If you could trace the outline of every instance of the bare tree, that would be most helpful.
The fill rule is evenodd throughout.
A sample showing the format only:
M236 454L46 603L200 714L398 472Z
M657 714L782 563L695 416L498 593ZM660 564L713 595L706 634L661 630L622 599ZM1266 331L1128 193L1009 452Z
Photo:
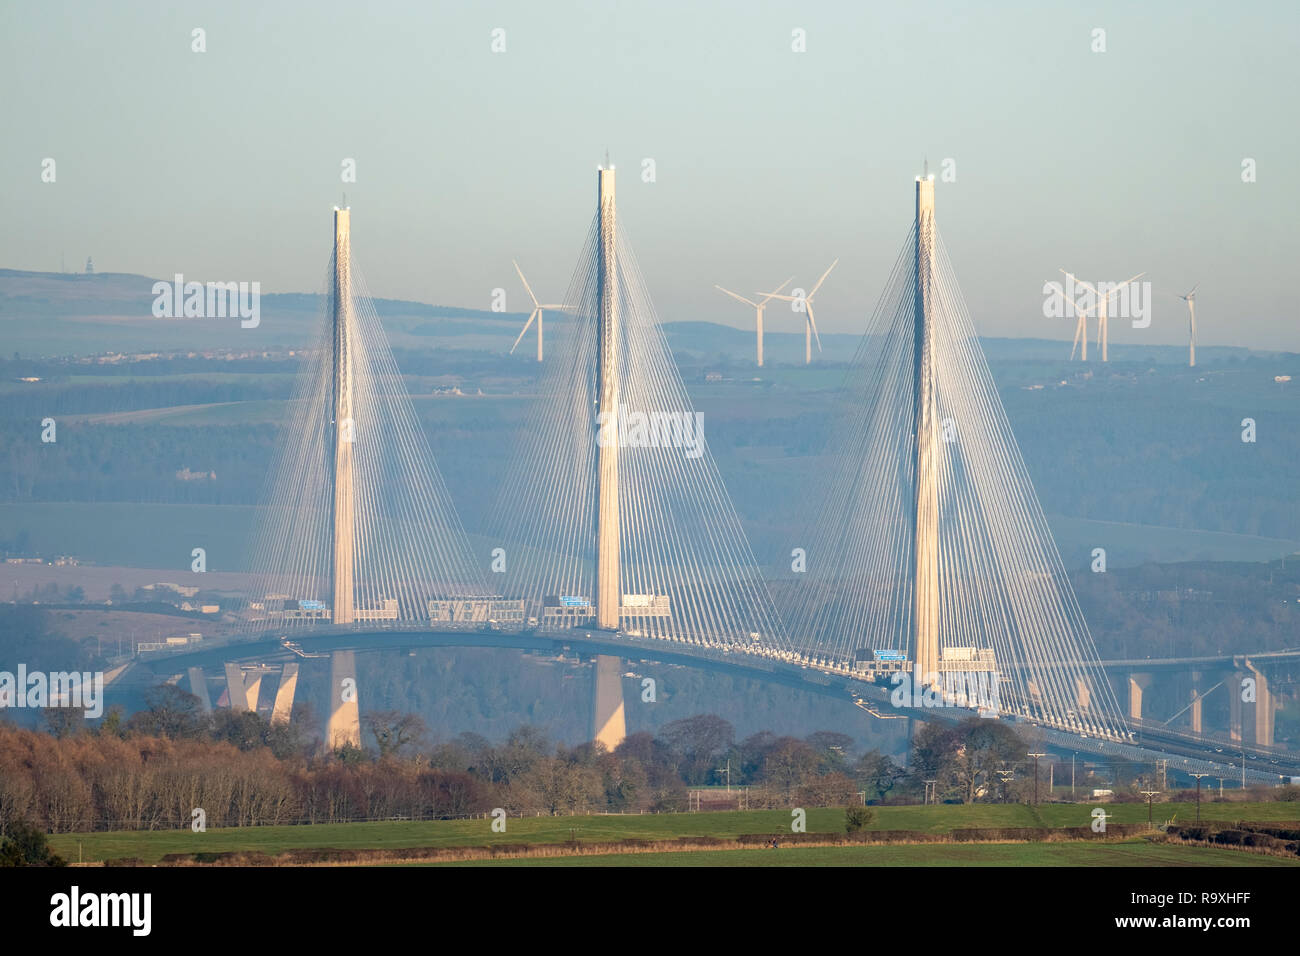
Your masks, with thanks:
M367 727L376 740L380 757L397 756L407 746L419 743L428 731L422 718L416 714L391 711L367 712L366 719Z

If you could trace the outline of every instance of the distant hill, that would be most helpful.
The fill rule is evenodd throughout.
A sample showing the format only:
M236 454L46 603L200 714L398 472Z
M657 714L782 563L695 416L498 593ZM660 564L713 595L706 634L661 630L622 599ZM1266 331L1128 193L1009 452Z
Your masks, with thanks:
M103 316L152 318L153 286L157 281L172 282L172 276L160 279L128 273L53 273L0 269L0 320L24 315ZM512 318L518 314L433 305L405 300L375 299L376 309L381 316L386 314L435 318L473 316L496 320ZM260 296L262 308L293 312L316 312L321 306L322 295L312 293L264 293Z
M7 355L51 356L220 349L255 349L302 348L313 341L324 298L316 293L264 293L261 297L261 322L257 329L242 329L235 319L166 319L153 316L153 284L160 280L141 275L117 273L77 274L0 269L0 325ZM414 350L440 348L507 352L528 314L490 311L383 298L373 300L394 347ZM746 362L754 357L755 338L753 330L704 321L665 322L663 330L671 349L703 361ZM984 338L980 341L990 361L1063 361L1068 355L1068 344L1060 340ZM771 365L804 363L804 335L800 332L765 333L765 354ZM1187 351L1181 346L1112 347L1116 362L1185 363ZM858 334L830 333L821 336L822 351L814 351L814 363L841 363L852 359L861 339ZM1198 358L1206 365L1235 356L1271 355L1246 348L1199 347ZM547 328L560 335L569 319L560 313L547 316Z
M665 323L663 327L667 340L674 351L687 353L705 360L721 355L731 360L752 360L756 352L754 331L707 322L692 321ZM989 361L1033 361L1062 362L1069 358L1069 341L1032 338L980 338L981 347ZM1159 364L1187 364L1187 349L1182 346L1110 346L1114 363L1135 362ZM765 359L774 363L803 363L805 341L802 333L780 333L766 332L764 337ZM852 359L862 339L860 334L829 333L821 335L822 352L818 352L814 344L814 362L845 362ZM1205 346L1197 346L1198 364L1213 364L1232 357L1271 356L1287 353L1262 352L1246 348Z
M122 273L70 274L0 269L0 320L6 351L38 356L220 349L302 348L313 340L324 297L313 293L265 293L260 296L261 322L256 329L241 329L237 319L156 318L153 314L154 282L172 280ZM503 340L507 349L527 314L503 313L390 299L375 299L375 306L397 347L424 348L431 346L496 349Z

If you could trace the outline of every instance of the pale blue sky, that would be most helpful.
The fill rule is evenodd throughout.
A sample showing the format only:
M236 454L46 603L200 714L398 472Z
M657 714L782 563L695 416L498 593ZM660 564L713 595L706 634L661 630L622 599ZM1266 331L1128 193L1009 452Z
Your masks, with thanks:
M345 188L353 211L354 250L375 295L487 309L493 287L505 286L512 311L526 302L509 262L516 257L542 297L562 296L594 206L596 168L607 148L620 173L620 210L663 320L753 321L712 283L752 293L794 274L809 285L836 255L842 260L819 298L818 321L826 331L861 331L912 219L912 180L923 160L956 159L957 182L937 185L938 219L977 326L984 335L1071 337L1070 322L1042 318L1042 285L1063 265L1087 279L1116 281L1147 269L1157 298L1150 330L1111 321L1111 344L1183 342L1186 312L1172 295L1197 283L1202 343L1300 350L1300 325L1293 295L1300 168L1296 89L1300 89L1300 5L1293 3L983 3L871 4L843 2L429 3L5 3L0 14L0 211L0 267L56 270L63 252L71 270L92 254L99 270L262 282L263 291L317 291L329 253L332 208ZM191 53L191 28L207 29L207 53ZM40 182L42 158L57 159L57 183ZM340 162L356 158L358 182L341 184ZM799 330L797 316L770 313L769 326ZM1241 183L1242 158L1258 161L1258 182ZM655 158L658 182L640 182L642 158ZM791 29L807 31L807 53L791 53ZM506 53L489 51L494 27L506 29ZM1091 53L1093 27L1106 29L1106 53Z

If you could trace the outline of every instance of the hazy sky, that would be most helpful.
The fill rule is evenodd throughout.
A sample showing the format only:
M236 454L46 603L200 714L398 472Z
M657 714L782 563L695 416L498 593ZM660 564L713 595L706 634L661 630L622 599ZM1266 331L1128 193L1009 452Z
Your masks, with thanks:
M818 323L825 331L860 332L912 221L912 182L926 156L936 174L951 157L957 180L936 184L937 219L981 334L1071 338L1073 322L1042 317L1042 285L1063 266L1090 280L1118 281L1146 269L1156 300L1149 330L1111 320L1112 344L1184 342L1186 310L1173 295L1197 283L1201 343L1300 350L1294 283L1300 198L1300 3L1124 3L596 2L4 3L0 10L0 268L80 269L89 253L99 270L261 282L263 292L320 290L332 240L331 208L345 190L353 210L353 250L374 295L486 309L498 285L516 311L527 301L509 262L517 257L540 296L562 297L595 205L596 167L607 149L619 172L619 209L663 321L705 319L746 326L753 316L712 288L715 282L752 293L794 274L806 286L838 255L841 263L819 296ZM770 311L769 328L799 330L799 316ZM191 52L193 27L206 30L206 53ZM56 159L57 182L40 181L44 158ZM1241 182L1245 157L1257 161L1257 183ZM341 182L343 159L356 159L357 182ZM642 159L655 160L657 182L641 182ZM505 53L491 52L493 28L505 29ZM806 53L791 51L794 29L806 30ZM1105 29L1105 53L1092 52L1094 28Z

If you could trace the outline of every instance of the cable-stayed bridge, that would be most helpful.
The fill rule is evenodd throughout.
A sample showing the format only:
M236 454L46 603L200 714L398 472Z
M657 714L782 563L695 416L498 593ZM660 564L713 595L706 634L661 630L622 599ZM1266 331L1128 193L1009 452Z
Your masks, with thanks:
M789 588L789 625L802 651L842 660L866 652L908 652L914 689L937 687L944 694L976 672L997 683L998 709L1048 726L1121 741L1128 735L1119 705L1098 664L1096 652L1026 470L942 243L935 219L933 179L917 177L915 219L847 378L847 413L834 431L835 463L822 490L818 517L807 542L807 580Z
M850 412L836 433L836 461L808 532L806 576L773 596L756 564L662 333L616 210L613 167L599 169L596 212L565 300L573 315L571 346L549 360L514 464L500 484L492 556L474 556L420 427L351 254L350 210L336 210L329 303L318 346L306 363L270 485L251 564L260 577L241 615L247 645L229 645L225 666L231 706L256 708L261 679L238 665L263 653L300 658L329 654L332 692L328 743L361 742L354 653L362 649L454 643L584 649L596 658L592 737L613 748L625 736L621 656L687 659L801 686L830 687L876 716L950 720L978 715L1029 722L1062 746L1106 752L1135 748L1053 544L935 227L932 177L916 180L916 217L847 382ZM299 661L286 663L272 715L288 719ZM208 696L200 663L191 685Z

